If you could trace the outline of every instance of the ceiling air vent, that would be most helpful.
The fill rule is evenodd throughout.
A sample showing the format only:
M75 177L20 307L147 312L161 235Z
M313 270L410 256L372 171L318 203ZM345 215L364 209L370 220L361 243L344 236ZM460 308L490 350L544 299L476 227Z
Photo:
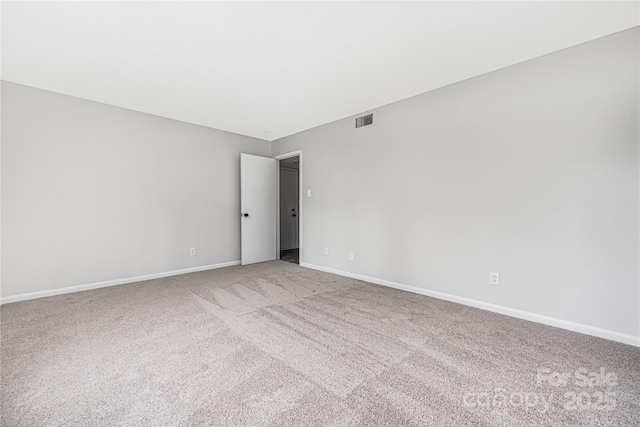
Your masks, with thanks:
M373 114L369 114L364 116L356 118L355 128L359 128L365 126L372 125L373 123Z

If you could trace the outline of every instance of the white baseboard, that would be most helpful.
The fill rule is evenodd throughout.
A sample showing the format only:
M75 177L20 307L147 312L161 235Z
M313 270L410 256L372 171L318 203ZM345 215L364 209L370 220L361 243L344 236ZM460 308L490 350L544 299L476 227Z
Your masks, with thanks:
M209 270L233 266L240 265L240 260L228 262L170 271L125 278L67 287L43 291L27 293L4 297L0 297L0 305L15 302L45 297L71 293L95 289L125 284L161 278L178 275Z
M360 280L427 296L457 303L517 318L535 322L568 330L640 347L640 337L592 326L551 317L471 299L434 291L376 278L307 263L301 262L300 266Z

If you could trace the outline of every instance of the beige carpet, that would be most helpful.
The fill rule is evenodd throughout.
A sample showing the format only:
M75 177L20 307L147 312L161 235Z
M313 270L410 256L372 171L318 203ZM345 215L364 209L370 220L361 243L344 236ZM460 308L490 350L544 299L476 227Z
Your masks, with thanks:
M280 260L246 267L235 267L17 303L1 306L1 425L6 426L133 426L235 425L240 426L401 426L494 425L509 426L640 426L640 349L459 305L307 269ZM579 386L583 377L591 379L590 385Z

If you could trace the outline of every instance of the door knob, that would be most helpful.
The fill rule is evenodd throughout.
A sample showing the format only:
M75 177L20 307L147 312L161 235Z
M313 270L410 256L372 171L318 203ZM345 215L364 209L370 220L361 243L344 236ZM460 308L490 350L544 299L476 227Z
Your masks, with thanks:
M248 213L244 213L243 216L245 217L249 217L249 214Z
M296 217L297 215L296 214L292 214L292 217Z

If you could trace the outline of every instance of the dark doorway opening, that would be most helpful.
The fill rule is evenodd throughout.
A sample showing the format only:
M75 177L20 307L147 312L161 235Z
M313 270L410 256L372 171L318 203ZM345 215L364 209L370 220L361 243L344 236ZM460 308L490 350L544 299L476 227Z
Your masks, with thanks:
M297 247L296 249L282 250L280 252L280 259L283 261L290 262L298 264L299 262L299 250Z
M280 219L280 260L299 264L299 156L279 160L279 165Z

